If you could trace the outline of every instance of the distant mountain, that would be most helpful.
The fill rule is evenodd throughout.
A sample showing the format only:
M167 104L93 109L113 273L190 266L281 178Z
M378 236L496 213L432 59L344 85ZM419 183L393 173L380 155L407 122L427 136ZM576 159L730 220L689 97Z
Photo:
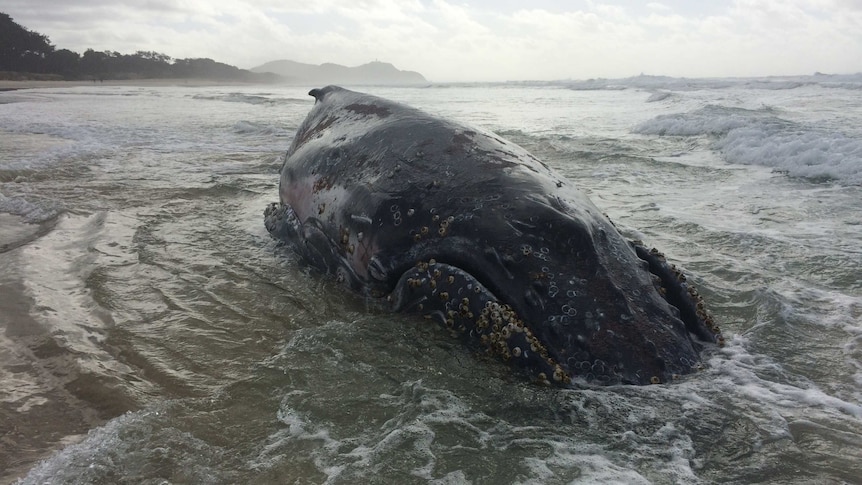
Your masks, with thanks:
M348 67L331 63L317 65L301 63L289 60L275 60L249 70L256 73L274 73L281 76L287 83L294 84L314 85L337 84L359 85L368 84L408 84L427 83L426 79L418 72L399 70L389 63L375 61L355 67Z

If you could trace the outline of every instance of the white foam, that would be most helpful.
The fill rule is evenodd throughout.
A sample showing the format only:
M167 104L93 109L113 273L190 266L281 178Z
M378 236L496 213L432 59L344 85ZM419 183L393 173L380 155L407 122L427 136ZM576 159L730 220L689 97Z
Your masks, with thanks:
M666 91L657 92L652 94L646 101L647 103L662 101L672 96L672 93Z
M691 112L662 115L636 126L632 131L637 134L667 136L710 136L714 138L712 146L729 163L767 166L796 177L834 180L848 184L862 184L862 139L851 137L842 133L822 130L816 127L789 121L777 117L768 110L750 110L717 106L708 106Z
M817 74L809 76L783 76L752 78L681 78L665 76L643 75L617 79L606 79L600 78L583 80L554 82L549 84L559 84L573 90L612 90L635 89L682 91L709 90L733 88L772 90L790 90L810 86L818 86L843 89L862 89L862 73L843 75L835 75ZM531 84L548 84L539 82Z
M22 217L27 223L38 223L45 222L54 218L62 211L62 207L59 202L50 200L33 202L22 197L7 197L0 193L0 212L2 212Z
M772 413L756 413L751 416L760 421L762 426L776 435L788 434L786 419L782 414L793 415L808 407L808 417L815 416L822 420L831 419L856 421L857 426L862 418L862 405L833 396L804 379L791 382L780 382L774 379L761 377L759 374L772 367L780 370L780 366L765 356L750 353L747 348L751 343L744 335L736 335L729 340L724 348L710 359L709 363L712 383L717 388L723 388L743 398L739 402L758 403L761 409L771 409Z
M174 480L191 483L218 483L226 481L219 469L225 458L223 450L165 423L166 413L170 414L169 406L157 406L148 410L136 412L129 412L110 421L101 427L91 430L82 442L68 446L51 457L41 462L19 481L19 485L57 483L100 483L106 480L112 481L120 477L129 482L144 482L151 478L153 467L160 467L160 461L169 462Z
M295 104L297 103L308 104L308 101L304 99L288 98L274 96L270 93L246 93L234 92L232 93L204 94L193 95L192 99L212 101L216 101L251 104L255 105L274 106L288 104Z
M276 126L252 121L240 120L233 125L234 132L240 134L261 135L265 135L288 136L289 134L284 130Z

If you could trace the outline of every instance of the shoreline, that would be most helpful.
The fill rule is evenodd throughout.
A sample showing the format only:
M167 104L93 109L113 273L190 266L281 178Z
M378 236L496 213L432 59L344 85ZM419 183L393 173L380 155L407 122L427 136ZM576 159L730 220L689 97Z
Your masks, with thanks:
M220 80L197 78L158 78L152 79L110 80L93 82L92 80L59 81L55 80L0 80L0 92L31 89L78 87L93 86L109 86L174 87L238 86L267 85L271 83L248 82L232 80Z

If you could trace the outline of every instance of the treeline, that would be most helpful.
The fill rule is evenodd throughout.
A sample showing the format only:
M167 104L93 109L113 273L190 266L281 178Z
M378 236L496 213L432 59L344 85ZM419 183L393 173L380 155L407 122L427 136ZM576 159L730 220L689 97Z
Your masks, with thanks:
M255 73L206 58L174 59L164 54L150 51L139 51L133 54L122 54L118 52L88 50L82 55L67 49L56 49L50 42L47 36L29 30L14 22L9 15L0 12L0 79L114 80L166 78L199 78L254 82L275 82L280 80L280 76L270 73Z

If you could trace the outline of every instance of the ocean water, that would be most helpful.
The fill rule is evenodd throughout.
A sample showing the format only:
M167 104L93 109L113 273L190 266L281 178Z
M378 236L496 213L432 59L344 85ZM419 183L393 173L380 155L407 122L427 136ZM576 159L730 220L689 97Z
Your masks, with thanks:
M434 85L418 88L366 87L366 91L490 129L522 145L579 185L625 234L659 248L690 274L722 329L728 344L704 352L705 370L668 386L545 388L525 381L496 360L469 352L443 330L421 318L378 313L335 283L303 268L293 255L280 251L263 228L262 209L277 198L278 171L294 132L312 105L306 89L282 87L88 87L0 92L0 483L544 483L862 483L862 113L862 76L692 80L641 76L627 80L493 85Z

